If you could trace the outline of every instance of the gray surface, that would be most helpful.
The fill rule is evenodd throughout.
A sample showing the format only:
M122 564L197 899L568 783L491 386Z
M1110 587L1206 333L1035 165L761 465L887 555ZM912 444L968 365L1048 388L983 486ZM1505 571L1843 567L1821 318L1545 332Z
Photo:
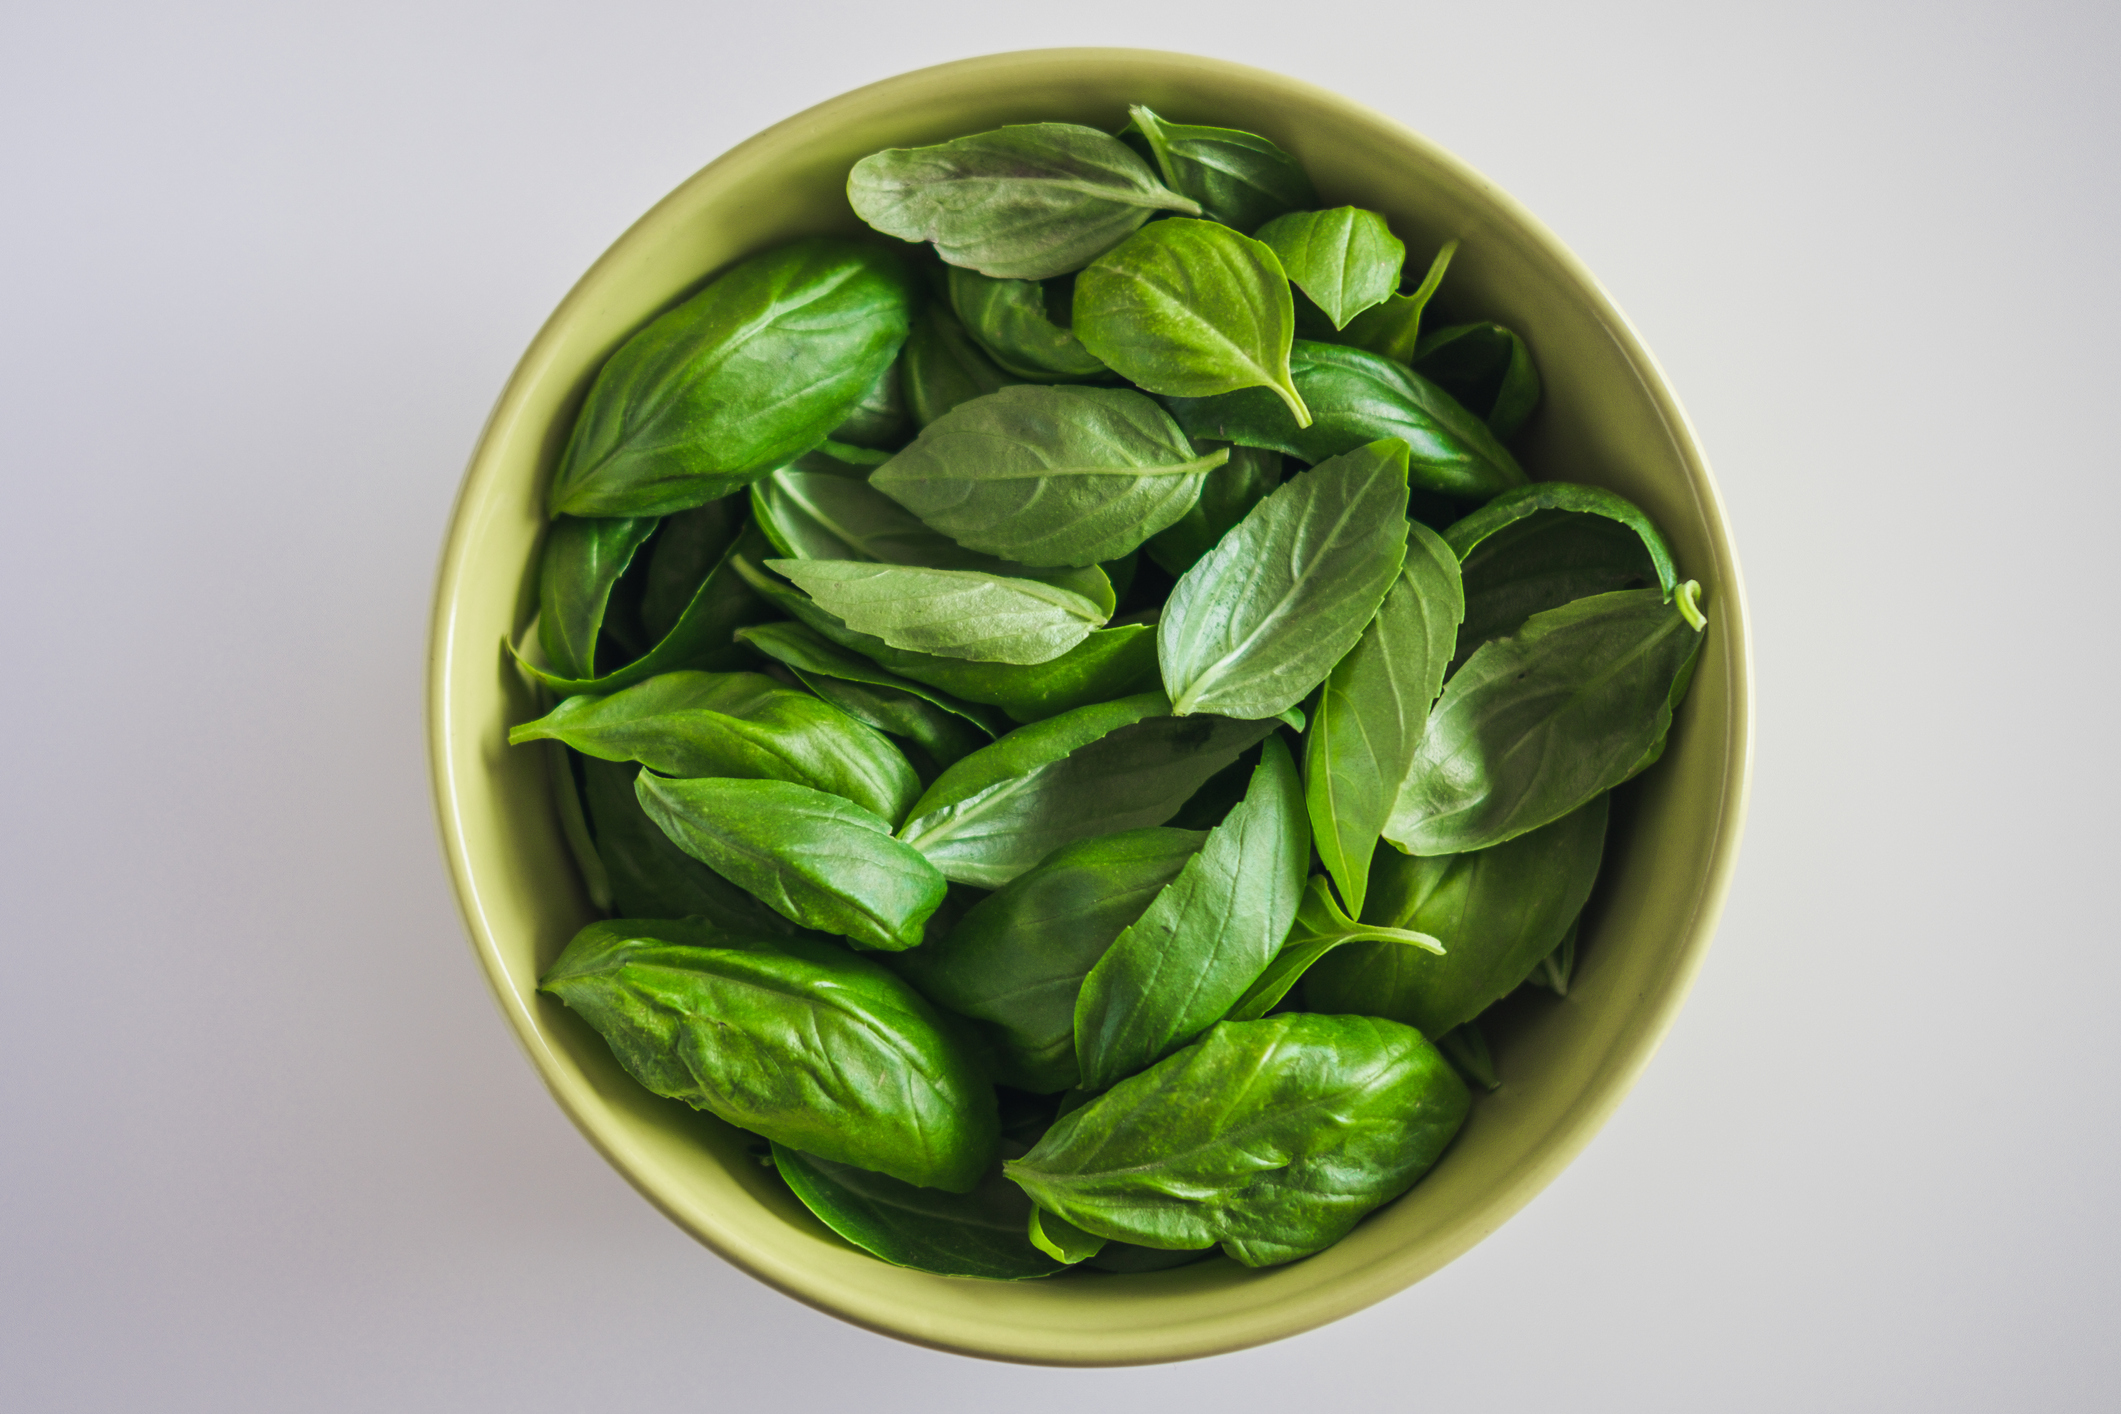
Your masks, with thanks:
M1389 1408L1635 1410L2093 1409L2116 1384L2116 931L2096 882L2112 864L2114 641L2115 10L2084 5L1683 5L831 5L9 5L0 41L0 425L10 526L0 572L12 624L3 878L8 1006L0 1046L0 1403L17 1410L939 1409L1284 1410L1331 1394ZM693 169L762 125L849 87L928 62L1015 47L1098 42L1200 50L1319 80L1424 129L1530 205L1597 270L1664 362L1718 469L1745 557L1757 628L1760 754L1750 836L1720 940L1675 1033L1620 1116L1546 1196L1470 1256L1398 1299L1309 1337L1204 1364L1125 1372L1035 1373L922 1352L839 1325L748 1281L655 1216L576 1136L515 1052L465 948L434 845L420 730L422 643L433 559L463 460L515 357L572 280L628 222Z

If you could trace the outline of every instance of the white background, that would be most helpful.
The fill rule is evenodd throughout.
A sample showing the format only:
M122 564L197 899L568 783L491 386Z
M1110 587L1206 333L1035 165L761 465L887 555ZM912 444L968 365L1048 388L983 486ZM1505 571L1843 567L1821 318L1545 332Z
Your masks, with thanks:
M11 1410L788 1410L1265 1411L1336 1404L1421 1410L2078 1410L2110 1405L2121 1370L2114 871L2118 11L2089 3L1484 3L701 3L15 4L0 9L0 577L7 617L0 867L0 1404ZM732 143L804 106L897 71L987 51L1088 42L1178 49L1252 62L1332 87L1425 131L1528 204L1608 283L1688 404L1728 500L1755 611L1760 752L1750 830L1721 935L1676 1030L1619 1116L1561 1180L1495 1237L1420 1287L1316 1334L1205 1363L1127 1371L1030 1371L921 1351L838 1324L739 1275L652 1212L570 1129L504 1031L464 942L436 849L420 727L423 640L434 559L463 462L516 356L576 276L650 203Z

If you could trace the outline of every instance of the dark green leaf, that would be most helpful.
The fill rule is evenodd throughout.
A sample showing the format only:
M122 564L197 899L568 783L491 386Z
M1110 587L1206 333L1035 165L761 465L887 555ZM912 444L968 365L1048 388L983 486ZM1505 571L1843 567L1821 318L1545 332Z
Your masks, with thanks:
M973 1057L953 1041L931 1006L906 983L834 943L793 936L770 940L718 932L700 920L613 920L592 924L577 935L539 984L599 1030L629 1073L657 1095L678 1099L773 1141L923 1185L965 1193L987 1172L998 1151L994 1096Z
M746 555L755 561L768 547L755 525L747 524L692 595L671 630L643 657L597 679L570 678L525 661L513 645L506 645L520 669L559 696L607 695L667 672L685 669L720 670L734 665L743 655L731 640L735 629L765 616L765 607L735 563Z
M554 743L546 749L549 780L563 835L582 878L583 885L592 907L607 915L613 910L613 896L610 874L597 847L574 764L578 757L559 743Z
M1537 965L1526 980L1528 985L1535 985L1551 991L1557 996L1566 997L1574 972L1576 950L1581 924L1580 914L1570 925L1559 944Z
M1122 556L1181 517L1197 501L1205 475L1228 460L1226 451L1198 454L1157 402L1131 389L1033 385L1013 387L962 404L923 430L916 441L875 473L870 484L964 547L1032 565L1087 566Z
M1278 736L1268 738L1246 795L1135 922L1121 933L1086 976L1075 1006L1075 1041L1083 1088L1100 1091L1180 1048L1222 1017L1269 964L1291 927L1303 892L1310 847L1300 779L1290 754Z
M1217 1249L1212 1246L1195 1250L1180 1249L1166 1250L1108 1240L1096 1256L1086 1259L1081 1265L1087 1268L1111 1273L1128 1274L1168 1270L1200 1262L1218 1256Z
M1346 342L1403 364L1410 364L1417 355L1420 325L1426 307L1438 289L1459 243L1453 239L1441 248L1416 290L1406 295L1392 294L1379 305L1356 316L1345 328Z
M1305 744L1306 799L1318 853L1354 914L1362 913L1369 866L1454 651L1464 606L1456 557L1439 535L1412 521L1405 565L1357 644L1331 671L1316 702Z
M1380 850L1367 917L1371 922L1431 935L1446 949L1440 956L1393 944L1357 943L1321 960L1305 977L1305 1004L1313 1010L1385 1015L1437 1037L1470 1019L1516 988L1567 933L1595 882L1603 853L1609 797L1603 795L1553 824L1497 846L1465 854L1423 858Z
M1501 1082L1485 1036L1476 1023L1469 1021L1438 1037L1437 1046L1468 1081L1489 1092L1499 1090Z
M940 766L946 766L997 737L1006 728L990 710L959 702L933 689L886 672L858 654L842 648L801 624L791 622L757 626L737 631L738 640L788 667L812 691L872 727L914 741Z
M1412 930L1355 922L1340 908L1325 877L1313 876L1309 881L1292 930L1275 958L1229 1010L1226 1019L1236 1021L1256 1019L1269 1013L1314 964L1336 948L1359 942L1417 948L1441 956L1444 946L1432 936Z
M931 303L917 316L900 362L904 398L916 425L923 428L964 402L1018 382L991 362L947 308Z
M1349 206L1320 211L1297 211L1279 217L1256 230L1256 238L1273 248L1291 282L1317 303L1336 329L1343 329L1359 313L1396 294L1406 249L1379 213Z
M1001 562L966 551L872 486L866 476L852 476L821 466L815 454L767 475L750 487L754 513L764 534L783 555L801 559L869 561L896 564L995 569Z
M1670 550L1653 521L1631 502L1613 492L1593 486L1559 482L1542 482L1506 492L1447 528L1442 536L1462 561L1470 558L1483 542L1504 529L1546 510L1599 516L1624 526L1639 538L1652 563L1665 598L1671 598L1679 578Z
M1146 140L1157 161L1166 185L1200 203L1202 215L1247 233L1283 213L1316 204L1317 194L1300 162L1264 137L1234 129L1171 123L1138 104L1128 109L1133 125Z
M847 417L830 435L832 441L859 447L883 447L898 441L908 429L908 415L902 383L903 349L900 358L885 368Z
M948 278L951 305L968 333L1004 372L1040 382L1107 377L1109 370L1083 347L1072 331L1049 318L1043 287L1027 280L996 280L961 267L951 267Z
M850 172L846 194L856 213L874 228L908 241L931 241L945 261L998 278L1038 280L1076 270L1122 240L1158 210L1198 213L1195 202L1163 188L1140 158L1113 137L1090 128L1061 122L1008 126L929 147L885 150L860 160Z
M1084 270L1075 284L1073 326L1083 345L1117 372L1150 393L1196 398L1254 388L1286 405L1285 413L1297 427L1310 427L1312 417L1290 376L1294 309L1287 279L1270 247L1215 222L1171 218L1149 225Z
M837 1163L775 1145L775 1166L804 1205L839 1236L888 1263L940 1275L1023 1281L1051 1275L1065 1266L1035 1247L1025 1229L1036 1213L1028 1198L995 1167L969 1193L959 1194L910 1184L851 1165Z
M894 647L981 662L1041 664L1062 656L1109 619L1113 607L1108 580L1092 565L1104 602L1041 580L1009 577L982 570L948 570L836 560L767 560L766 567L786 576L854 631L875 635Z
M760 674L677 672L662 675L608 696L566 698L544 717L511 729L510 744L542 739L557 739L581 752L608 761L636 761L669 776L783 780L841 796L896 824L921 790L907 758L874 729L817 696L782 687Z
M1456 854L1497 844L1558 819L1631 775L1672 721L1671 688L1702 640L1680 609L1692 596L1684 587L1669 605L1658 590L1625 591L1586 598L1530 618L1515 637L1487 642L1451 677L1432 713L1408 776L1402 786L1384 837L1413 854Z
M1516 520L1481 541L1465 557L1461 566L1466 595L1466 618L1460 629L1453 671L1483 643L1515 634L1529 617L1593 595L1657 585L1658 570L1641 538L1625 525L1602 516L1550 509Z
M642 809L634 783L640 771L633 765L579 756L585 808L596 848L609 877L615 912L628 917L703 917L722 931L780 937L795 931L796 926L680 848Z
M1482 417L1499 439L1508 440L1521 428L1541 399L1541 381L1525 341L1512 330L1495 323L1474 323L1445 327L1421 338L1412 361L1413 369L1442 387L1464 406Z
M662 640L672 632L700 589L747 524L743 497L728 496L691 510L664 517L648 549L649 557L640 610L642 625L653 640Z
M794 923L848 938L859 946L896 951L922 943L922 926L943 902L948 883L918 852L894 839L884 819L838 796L783 781L722 779L668 780L643 772L636 784L644 810L678 845Z
M580 516L661 515L699 505L729 493L823 440L852 413L897 354L907 335L914 287L900 262L889 253L837 239L811 237L741 262L625 342L600 371L577 421L553 485L550 510Z
M1413 1028L1369 1017L1287 1014L1254 1021L1220 1023L1198 1042L1058 1120L1028 1155L1003 1166L1040 1207L1098 1235L1160 1248L1198 1248L1219 1241L1226 1254L1251 1267L1274 1265L1321 1250L1347 1233L1363 1215L1407 1190L1429 1169L1465 1120L1471 1097L1448 1063Z
M1317 421L1301 429L1276 397L1252 388L1208 399L1167 399L1167 405L1190 437L1269 447L1315 463L1390 436L1407 441L1411 450L1410 480L1415 487L1467 500L1485 500L1527 480L1521 468L1488 428L1432 383L1391 360L1360 349L1298 339L1291 355L1292 375Z
M1245 718L1273 717L1300 702L1356 643L1401 570L1407 551L1407 454L1404 444L1387 440L1329 460L1292 478L1263 500L1210 552L1180 578L1163 609L1157 638L1161 671L1176 714L1207 711Z
M1033 1206L1028 1219L1028 1236L1031 1243L1041 1252L1061 1263L1072 1265L1098 1255L1108 1240L1086 1232L1061 1218L1045 1213Z
M1214 715L1185 720L1167 716L1161 693L1080 708L1021 728L948 768L916 803L900 835L953 880L994 889L1025 872L1059 847L1085 838L1164 823L1216 772L1274 728L1272 722L1240 722Z
M540 561L539 643L554 672L576 678L594 678L595 651L611 592L640 547L658 527L655 517L583 518L562 515L549 528Z
M1074 1044L1074 1009L1083 978L1116 937L1131 924L1201 846L1205 832L1150 826L1064 845L972 907L947 936L898 957L899 969L939 1006L978 1022L996 1053L997 1077L1003 1084L1038 1093L1055 1093L1080 1083Z
M1149 540L1143 547L1157 564L1174 576L1181 575L1209 551L1262 499L1281 483L1282 457L1270 449L1230 446L1228 462L1206 474L1198 501L1178 521ZM1219 450L1223 444L1209 444L1204 450Z

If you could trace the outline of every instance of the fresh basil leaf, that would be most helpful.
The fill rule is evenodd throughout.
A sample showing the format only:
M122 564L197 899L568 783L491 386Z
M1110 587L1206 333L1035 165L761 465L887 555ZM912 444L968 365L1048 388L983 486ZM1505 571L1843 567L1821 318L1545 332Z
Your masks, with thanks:
M1385 837L1411 854L1454 854L1498 844L1562 817L1629 776L1673 719L1672 688L1702 642L1678 601L1692 602L1685 587L1669 605L1657 590L1625 591L1586 598L1528 619L1516 636L1484 644L1446 683L1397 799Z
M1526 985L1536 985L1552 992L1558 997L1566 997L1573 978L1576 952L1581 923L1581 915L1569 925L1568 930L1556 946L1533 970L1526 980Z
M577 757L560 743L554 743L547 750L548 777L564 840L581 876L584 890L591 904L598 912L608 915L612 912L613 898L610 874L597 847L574 763Z
M1220 1255L1213 1245L1197 1250L1185 1249L1163 1250L1108 1239L1097 1255L1087 1259L1081 1264L1084 1268L1119 1274L1129 1274L1168 1270L1204 1261Z
M890 671L974 703L998 707L1015 722L1033 722L1079 707L1136 693L1154 687L1158 680L1154 629L1138 624L1095 630L1071 651L1045 664L1029 666L972 662L894 648L875 636L856 632L799 592L765 574L753 560L738 559L738 566L757 595L838 645L864 655Z
M993 740L1006 729L994 712L958 701L925 686L883 671L864 658L797 623L779 623L738 630L737 640L788 667L811 691L874 728L913 741L939 766L946 766Z
M1177 521L1197 501L1205 475L1228 460L1226 451L1198 454L1159 404L1132 389L1026 385L967 401L924 429L916 440L875 473L870 482L935 529L974 550L1039 566L1088 566L1128 554L1146 538Z
M1086 1232L1063 1219L1044 1212L1033 1206L1028 1217L1028 1237L1033 1246L1054 1260L1067 1265L1073 1265L1095 1256L1105 1247L1107 1239Z
M926 427L959 404L1015 384L1017 380L993 364L952 314L939 304L930 304L916 317L901 361L903 394L916 426Z
M796 1196L828 1227L849 1242L888 1263L940 1275L1006 1280L1036 1279L1063 1270L1065 1263L1048 1256L1027 1236L1026 1224L1036 1221L1036 1211L1022 1191L993 1167L968 1194L911 1185L896 1178L774 1145L775 1166Z
M1300 702L1356 643L1399 573L1407 552L1407 450L1403 443L1389 439L1328 460L1290 479L1263 500L1201 560L1180 577L1164 607L1158 631L1159 666L1175 713L1210 712L1245 718L1273 717Z
M1080 1083L1074 1040L1075 1001L1084 977L1113 941L1175 876L1206 838L1203 832L1150 826L1065 844L970 908L948 935L895 958L900 971L938 1005L976 1022L994 1051L998 1081L1034 1093L1057 1093Z
M893 647L982 662L1041 664L1062 656L1109 619L1112 609L1109 581L1092 565L1104 602L1049 583L977 570L950 570L833 560L767 560L766 567L790 578L825 609L856 631L875 635Z
M648 558L640 608L641 623L652 639L660 641L673 631L702 586L747 524L744 497L730 496L661 519L656 534L647 546Z
M1340 907L1325 876L1312 876L1308 882L1293 929L1271 962L1226 1014L1227 1020L1251 1020L1265 1015L1277 1005L1312 966L1331 951L1346 944L1364 942L1413 947L1441 956L1445 950L1439 939L1419 931L1355 922Z
M830 434L830 441L865 448L881 448L898 441L907 431L909 417L903 390L903 348L899 357L886 367L848 415Z
M1246 795L1138 919L1118 936L1085 978L1075 1006L1075 1045L1084 1089L1100 1091L1180 1048L1222 1017L1274 958L1296 917L1311 846L1298 772L1287 749L1276 735L1268 738Z
M784 781L715 778L671 780L643 771L636 784L643 810L682 848L795 924L844 937L862 947L896 952L923 942L922 926L944 900L948 883L918 852L894 839L885 819L843 798Z
M1468 1081L1489 1092L1499 1090L1501 1082L1485 1036L1476 1023L1469 1021L1437 1038L1437 1046Z
M602 1034L627 1071L657 1095L678 1099L771 1140L917 1184L961 1193L971 1190L997 1157L998 1124L993 1094L973 1056L953 1040L933 1008L898 977L832 942L796 937L768 939L721 933L699 920L609 920L583 928L541 980L540 990L556 996Z
M598 854L607 871L615 910L622 917L702 917L722 931L772 937L796 932L796 926L680 848L643 810L634 785L639 769L631 764L578 756L583 782L583 803Z
M1061 122L1008 126L929 147L883 150L854 164L846 189L854 211L873 228L911 242L930 241L945 261L994 277L1037 280L1077 270L1125 238L1158 210L1198 214L1197 203L1162 187L1142 160L1115 138L1091 128Z
M1384 302L1354 317L1344 329L1347 342L1403 364L1411 364L1417 355L1421 319L1442 281L1460 242L1452 239L1438 251L1419 286L1409 294L1391 294Z
M1519 431L1537 405L1542 393L1541 380L1524 339L1501 324L1473 323L1445 327L1421 338L1411 362L1413 369L1445 389L1463 405L1483 418L1498 438L1507 441Z
M1338 331L1358 314L1396 294L1406 250L1380 213L1349 206L1320 211L1297 211L1278 217L1255 231L1256 238L1274 250L1290 281L1316 303Z
M853 477L819 466L815 457L806 457L753 483L750 493L755 517L764 534L783 555L799 559L863 561L956 568L997 568L1000 562L968 553L870 484L866 477Z
M539 643L554 672L577 678L594 678L595 651L611 592L640 547L658 527L655 517L583 518L562 515L550 526L540 560Z
M1092 1233L1155 1248L1196 1248L1219 1242L1227 1255L1251 1267L1275 1265L1321 1250L1347 1233L1363 1215L1407 1190L1431 1167L1463 1123L1471 1103L1466 1087L1439 1053L1413 1028L1370 1017L1285 1014L1254 1021L1220 1023L1202 1039L1060 1119L1025 1157L1003 1167L1039 1206Z
M1410 522L1406 562L1356 646L1332 669L1316 702L1305 744L1306 799L1319 856L1355 915L1362 912L1369 866L1454 651L1464 604L1457 558L1443 539L1418 522Z
M966 331L1004 372L1040 382L1108 377L1109 370L1083 347L1071 330L1056 323L1048 314L1044 288L1032 281L995 279L961 267L951 267L947 278L951 305Z
M1073 316L1074 331L1087 349L1128 380L1153 393L1196 398L1256 388L1281 401L1297 427L1309 427L1313 418L1291 377L1290 354L1295 312L1287 279L1270 247L1215 222L1173 218L1147 226L1085 269L1076 282Z
M1316 204L1317 194L1305 170L1295 158L1264 137L1235 129L1170 123L1142 105L1129 107L1130 119L1152 150L1167 186L1197 201L1204 216L1247 233L1281 214Z
M998 889L1062 846L1092 836L1163 824L1215 773L1273 729L1270 722L1240 722L1212 715L1186 721L1166 715L1162 695L1153 693L1085 707L1018 729L946 770L916 803L899 835L954 881Z
M1252 508L1282 481L1282 456L1270 449L1228 445L1229 460L1205 475L1198 501L1184 515L1146 542L1143 547L1159 566L1174 576L1181 575L1212 549ZM1225 444L1209 443L1203 450L1221 450Z
M1670 549L1653 521L1631 502L1613 492L1594 486L1557 482L1542 482L1508 491L1445 529L1442 536L1462 561L1468 559L1491 535L1543 511L1563 511L1603 517L1626 527L1639 538L1652 563L1665 598L1671 599L1679 579Z
M1305 978L1304 1004L1312 1010L1386 1015L1437 1037L1466 1022L1515 989L1567 934L1597 879L1606 836L1609 796L1603 794L1560 820L1499 845L1466 854L1419 858L1381 849L1366 918L1375 923L1430 935L1444 944L1441 956L1387 943L1350 945L1317 963Z
M674 672L604 697L570 696L542 718L511 729L510 744L549 738L606 761L636 761L669 776L785 780L843 797L896 824L920 792L919 781L903 754L870 726L820 698L780 686L761 674Z
M1485 538L1467 553L1461 565L1466 597L1466 617L1460 629L1453 671L1483 643L1515 634L1531 616L1592 595L1659 584L1659 571L1642 539L1631 528L1603 516L1548 509L1514 521Z
M733 630L765 616L765 607L734 562L743 557L759 558L768 547L755 525L747 523L697 588L672 627L647 654L620 668L597 678L573 678L528 662L512 644L505 645L521 671L560 696L604 695L630 687L664 673L684 669L720 670L733 666L743 655L732 643Z
M818 237L795 242L742 262L627 340L602 368L576 421L552 488L550 510L580 516L661 516L728 494L825 438L851 414L897 354L907 335L914 288L901 262L889 253L843 240Z
M1295 383L1317 421L1299 425L1275 397L1253 388L1206 399L1166 399L1166 404L1190 437L1274 448L1314 464L1388 436L1408 441L1411 452L1410 480L1415 487L1466 500L1484 500L1527 481L1522 469L1489 429L1434 384L1389 359L1357 348L1297 339L1289 363Z

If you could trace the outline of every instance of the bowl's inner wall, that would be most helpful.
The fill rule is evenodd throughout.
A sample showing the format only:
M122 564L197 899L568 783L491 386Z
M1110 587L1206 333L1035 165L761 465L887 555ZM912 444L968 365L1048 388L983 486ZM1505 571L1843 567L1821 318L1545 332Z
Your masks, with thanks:
M1596 288L1534 223L1452 160L1371 113L1305 85L1232 65L1139 51L1045 51L945 66L857 91L779 125L700 172L628 232L572 293L525 357L478 449L451 533L438 597L432 710L442 826L470 926L504 1009L563 1106L623 1173L682 1226L759 1277L839 1315L916 1340L1004 1358L1100 1363L1201 1355L1294 1333L1359 1308L1429 1273L1490 1232L1556 1174L1617 1102L1663 1030L1706 943L1734 847L1745 745L1741 592L1711 482L1652 366ZM556 749L508 749L505 729L539 709L498 648L531 617L542 496L574 409L604 357L635 328L729 262L805 233L865 231L843 201L848 166L877 148L933 142L1008 122L1064 119L1115 130L1134 101L1171 117L1261 131L1303 159L1327 204L1355 203L1384 211L1417 270L1445 238L1463 239L1445 286L1447 311L1498 319L1526 335L1545 379L1545 401L1516 448L1533 476L1606 485L1643 505L1667 532L1684 574L1702 580L1712 623L1702 662L1660 768L1630 788L1582 940L1578 976L1568 999L1512 1006L1493 1038L1506 1085L1481 1101L1450 1154L1423 1183L1324 1255L1258 1274L1219 1260L1167 1273L1009 1285L933 1277L876 1263L827 1233L719 1121L649 1095L619 1069L599 1036L535 990L536 978L591 913L553 816L548 770Z

